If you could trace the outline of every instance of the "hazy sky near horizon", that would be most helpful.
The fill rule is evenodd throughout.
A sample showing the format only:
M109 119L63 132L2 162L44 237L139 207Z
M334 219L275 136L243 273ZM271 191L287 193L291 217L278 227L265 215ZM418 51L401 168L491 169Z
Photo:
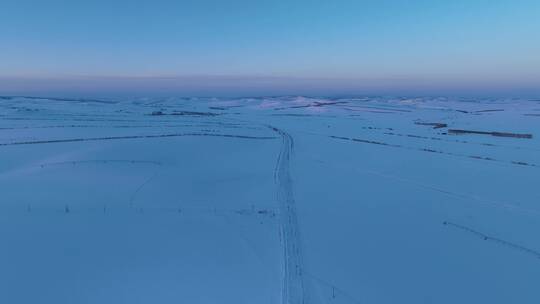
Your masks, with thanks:
M143 89L149 92L218 94L225 89L240 95L245 91L268 93L276 92L293 93L313 89L350 92L359 91L454 91L527 90L540 93L540 1L536 0L443 0L376 1L280 0L266 1L232 0L228 1L210 0L189 1L175 0L132 1L78 0L0 0L0 93L66 91L120 92L140 87L142 80L149 79Z

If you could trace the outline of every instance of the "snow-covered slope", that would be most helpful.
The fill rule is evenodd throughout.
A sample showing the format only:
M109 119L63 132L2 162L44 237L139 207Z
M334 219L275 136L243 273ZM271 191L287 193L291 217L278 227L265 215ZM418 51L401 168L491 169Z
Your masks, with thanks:
M218 98L105 100L4 97L0 99L0 303L408 303L538 303L540 299L540 189L540 100L473 100L441 98L324 98L290 97L223 99Z

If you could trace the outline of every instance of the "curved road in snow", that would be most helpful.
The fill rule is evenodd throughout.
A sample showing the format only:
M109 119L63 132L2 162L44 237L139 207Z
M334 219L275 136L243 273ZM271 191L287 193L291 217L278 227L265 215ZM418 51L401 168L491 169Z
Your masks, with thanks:
M275 132L280 135L282 140L281 147L274 172L274 176L275 182L278 188L277 195L280 211L280 227L281 239L284 251L283 270L282 304L301 304L305 302L304 284L302 274L302 257L300 245L300 240L295 203L292 186L292 180L290 174L290 160L294 145L293 139L287 132L272 126L268 126Z

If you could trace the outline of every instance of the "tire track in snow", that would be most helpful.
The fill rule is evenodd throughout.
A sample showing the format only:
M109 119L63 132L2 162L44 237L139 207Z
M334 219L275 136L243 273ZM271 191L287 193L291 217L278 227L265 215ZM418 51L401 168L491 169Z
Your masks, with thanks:
M200 136L233 138L265 140L270 139L275 139L275 137L262 137L245 135L225 134L203 133L174 133L170 134L142 135L111 136L107 137L76 138L47 140L27 141L18 142L0 143L0 146L22 145L39 144L64 143L94 141L119 140L134 139L164 138L173 137Z
M304 285L302 274L302 257L300 245L300 240L295 203L290 172L290 159L294 144L293 139L289 134L284 131L272 126L267 126L280 135L282 140L281 146L274 172L274 179L277 186L277 199L279 204L280 214L280 232L284 250L283 271L282 304L301 304L305 302Z

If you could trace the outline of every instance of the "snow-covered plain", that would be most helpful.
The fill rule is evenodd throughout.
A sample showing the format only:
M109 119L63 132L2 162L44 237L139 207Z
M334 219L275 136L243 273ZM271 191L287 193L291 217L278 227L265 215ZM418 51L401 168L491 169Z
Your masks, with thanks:
M507 303L540 303L540 100L509 99L391 98L350 98L332 99L297 97L222 99L213 98L108 100L1 97L0 110L0 303L115 303Z

